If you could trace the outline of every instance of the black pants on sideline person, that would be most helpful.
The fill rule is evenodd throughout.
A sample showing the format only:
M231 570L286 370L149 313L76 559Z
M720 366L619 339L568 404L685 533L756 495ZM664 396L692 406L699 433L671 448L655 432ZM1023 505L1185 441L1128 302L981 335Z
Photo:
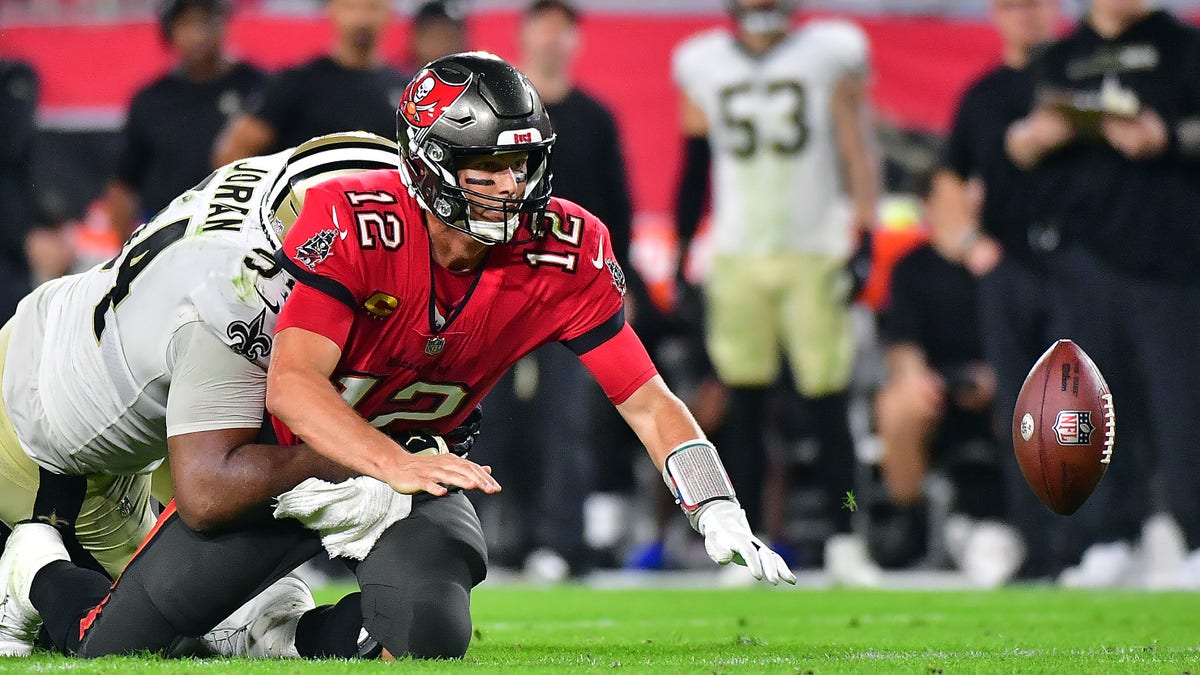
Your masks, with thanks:
M996 374L997 387L993 405L995 438L999 448L999 460L1004 478L1009 517L1027 543L1027 557L1022 576L1039 577L1057 573L1059 565L1052 554L1052 514L1030 490L1016 461L1012 441L1012 417L1018 395L1026 375L1052 340L1046 329L1048 321L1044 279L1024 264L1011 258L1004 258L990 273L980 279L978 301L979 317L984 353Z
M513 492L505 501L518 506L519 518L510 523L524 530L518 538L527 540L532 548L549 548L564 558L576 573L587 568L588 558L584 535L584 501L591 491L594 474L587 430L590 402L594 381L576 355L560 344L547 344L505 374L483 403L485 412L481 437L472 450L472 460L494 465L498 481ZM532 392L516 391L532 385ZM522 393L532 395L522 401Z
M1145 516L1163 510L1175 517L1193 548L1200 546L1200 500L1196 496L1196 476L1200 466L1200 449L1191 424L1200 417L1200 366L1194 356L1200 335L1200 282L1145 281L1116 270L1082 246L1073 245L1059 252L1048 276L1052 334L1073 338L1092 358L1107 381L1115 401L1117 438L1113 459L1096 492L1074 517L1083 530L1084 544L1121 538L1134 539Z

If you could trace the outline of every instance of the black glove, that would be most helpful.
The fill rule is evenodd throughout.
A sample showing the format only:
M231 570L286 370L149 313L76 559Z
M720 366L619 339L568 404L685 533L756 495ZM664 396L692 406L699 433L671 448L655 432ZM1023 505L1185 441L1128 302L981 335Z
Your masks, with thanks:
M672 315L672 323L675 330L684 334L697 333L702 333L705 326L705 302L703 291L699 285L690 283L685 276L685 266L681 259L674 281L675 287L675 300Z
M452 453L461 456L466 456L479 435L481 427L482 415L482 405L477 405L463 422L444 436L444 439Z
M868 282L873 264L873 234L868 230L863 230L860 235L858 247L848 261L846 267L851 283L850 290L846 298L847 305L856 302Z
M428 451L438 455L446 451L465 458L480 433L482 414L482 406L476 406L463 423L446 434L441 436L426 430L407 430L390 434L389 435L409 452L415 454Z

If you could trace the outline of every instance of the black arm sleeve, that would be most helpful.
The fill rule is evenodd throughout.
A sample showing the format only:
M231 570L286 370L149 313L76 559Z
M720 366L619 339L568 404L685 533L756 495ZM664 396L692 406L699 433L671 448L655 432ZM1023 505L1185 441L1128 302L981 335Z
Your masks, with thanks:
M33 69L24 63L0 61L0 256L10 261L24 261L24 240L34 218L34 197L31 173L32 156L36 134L37 79Z
M302 90L298 82L299 76L297 70L285 70L269 78L262 95L252 102L252 106L247 111L264 122L273 129L277 137L285 136L290 118L294 116L298 99Z
M133 189L140 192L144 182L149 162L150 149L145 141L142 124L144 99L139 95L133 99L122 134L120 150L116 161L115 176L118 180Z
M1189 43L1180 65L1181 77L1176 81L1180 89L1179 115L1174 119L1165 119L1168 129L1169 143L1168 152L1192 166L1200 166L1200 34L1188 30Z
M604 214L598 214L609 229L613 250L620 264L628 270L632 230L632 205L628 186L626 170L618 130L612 117L606 110L599 128L604 141L599 146L605 150L599 160L600 165L598 177L601 181L601 197L598 202L604 209Z
M951 171L964 181L969 179L976 171L970 135L972 110L974 103L971 89L962 96L955 112L951 130L938 162L938 168Z
M0 62L0 98L0 167L9 167L28 160L31 153L36 133L36 111L38 95L38 82L35 72L26 64L19 62Z
M675 220L680 239L681 249L685 249L696 233L700 220L708 201L709 173L711 162L711 149L707 137L690 136L686 138L683 168L676 197L675 212Z

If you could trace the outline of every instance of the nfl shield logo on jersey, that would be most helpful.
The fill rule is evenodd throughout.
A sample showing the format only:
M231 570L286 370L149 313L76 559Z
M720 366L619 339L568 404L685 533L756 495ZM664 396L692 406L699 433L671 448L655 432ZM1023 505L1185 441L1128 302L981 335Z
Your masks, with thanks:
M1094 430L1091 420L1091 411L1060 411L1057 416L1054 429L1058 442L1062 445L1086 445L1090 443L1091 434Z
M444 337L439 336L435 336L428 339L424 350L426 355L433 356L439 355L444 349L446 341Z

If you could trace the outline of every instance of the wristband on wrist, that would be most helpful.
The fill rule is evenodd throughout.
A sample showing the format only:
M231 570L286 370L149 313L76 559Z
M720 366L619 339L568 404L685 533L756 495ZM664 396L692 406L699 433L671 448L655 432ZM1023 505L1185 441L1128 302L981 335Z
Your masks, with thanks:
M694 528L699 532L697 519L702 507L707 503L719 500L736 501L736 494L715 447L708 440L696 439L682 443L672 450L667 457L662 474L663 479Z

